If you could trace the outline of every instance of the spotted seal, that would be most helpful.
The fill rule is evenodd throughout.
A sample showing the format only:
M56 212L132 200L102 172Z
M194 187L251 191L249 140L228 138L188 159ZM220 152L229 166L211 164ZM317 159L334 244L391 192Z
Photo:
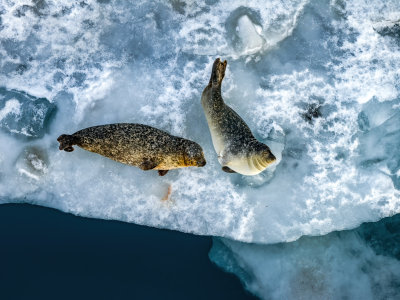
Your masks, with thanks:
M192 166L203 167L206 163L202 148L195 142L168 134L168 133L153 127L140 124L118 123L91 127L78 131L71 135L62 134L57 140L60 142L59 149L69 152L73 151L73 145L77 145L82 148L89 151L94 152L119 162L138 167L143 170L157 170L160 176L165 175L169 170L179 168Z
M250 129L244 121L234 110L224 103L221 93L221 85L224 77L227 64L226 59L223 63L219 58L214 61L210 80L202 94L201 101L210 131L214 148L218 155L218 160L222 166L222 170L229 173L239 173L245 175L255 175L263 171L265 168L276 160L275 156L273 155L268 146L258 141L253 135Z

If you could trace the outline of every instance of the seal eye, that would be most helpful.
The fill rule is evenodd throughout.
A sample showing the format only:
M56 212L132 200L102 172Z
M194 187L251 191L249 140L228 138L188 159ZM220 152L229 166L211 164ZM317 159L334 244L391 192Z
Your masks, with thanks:
M263 156L265 160L268 164L273 162L277 159L276 158L269 149L263 152Z
M202 157L201 159L197 161L197 166L200 167L204 167L206 164L206 160Z

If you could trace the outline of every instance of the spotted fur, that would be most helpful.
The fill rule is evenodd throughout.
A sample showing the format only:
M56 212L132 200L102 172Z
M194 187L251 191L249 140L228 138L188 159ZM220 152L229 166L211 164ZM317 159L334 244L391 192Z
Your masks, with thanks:
M273 155L268 146L258 141L253 135L250 129L244 121L234 110L224 103L221 93L221 86L225 73L227 61L221 62L218 57L213 64L211 77L209 83L203 91L201 101L203 107L210 131L214 148L217 153L219 162L222 166L224 171L229 172L233 171L245 175L255 175L263 171L265 168L276 160L275 156Z
M161 130L146 125L125 123L118 123L91 127L78 131L71 135L62 135L57 139L60 143L59 149L64 150L69 152L73 151L73 145L77 145L82 148L89 151L94 152L119 162L141 168L143 170L158 170L161 176L165 175L168 170L185 167L194 166L203 167L206 163L202 149L196 142L171 135Z

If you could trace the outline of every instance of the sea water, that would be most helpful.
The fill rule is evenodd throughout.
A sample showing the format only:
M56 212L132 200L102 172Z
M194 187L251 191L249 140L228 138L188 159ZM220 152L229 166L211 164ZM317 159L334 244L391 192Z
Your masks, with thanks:
M276 263L267 244L280 243L288 250L276 252L276 259L316 257L306 249L314 248L307 238L285 245L306 235L323 235L335 231L355 228L364 222L376 221L400 212L400 96L400 44L399 35L400 1L284 1L71 1L7 1L0 3L0 202L28 202L88 217L118 220L216 237L215 247L224 250L211 252L234 255L243 267L233 269L252 275L258 286L243 278L249 289L263 298L280 298L268 284L269 268L266 262ZM73 153L59 152L56 138L63 133L69 134L85 127L116 122L145 123L202 144L208 163L204 168L189 168L171 171L163 177L118 163L78 148ZM259 175L251 177L221 172L200 103L201 92L209 80L212 63L217 56L229 61L222 89L225 101L241 115L258 139L270 146L278 161L274 166ZM357 237L351 234L330 235L321 240L355 246L361 255L368 255L369 247L357 245ZM333 283L325 281L315 294L296 292L299 298L336 296ZM311 268L307 270L310 278L327 276L327 268ZM288 273L282 276L277 291L294 284ZM306 280L296 291L310 291ZM347 259L345 252L335 251L333 256ZM362 287L373 283L361 280L354 283ZM378 260L369 270L376 273L380 264ZM169 201L162 201L169 187L171 192ZM387 272L398 279L398 273L389 268ZM372 282L382 288L385 280ZM380 259L383 254L371 255L371 259Z

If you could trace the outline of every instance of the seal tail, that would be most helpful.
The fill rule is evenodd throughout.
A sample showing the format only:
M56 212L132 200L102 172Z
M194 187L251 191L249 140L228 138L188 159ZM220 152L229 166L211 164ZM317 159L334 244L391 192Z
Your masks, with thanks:
M72 135L68 135L64 134L62 135L60 135L57 140L60 144L58 149L63 150L67 152L71 152L75 149L71 146L76 145L76 137Z
M212 86L216 87L220 87L225 74L226 67L227 65L227 61L221 62L220 58L217 58L214 62L210 79L209 84L208 86L212 87Z

